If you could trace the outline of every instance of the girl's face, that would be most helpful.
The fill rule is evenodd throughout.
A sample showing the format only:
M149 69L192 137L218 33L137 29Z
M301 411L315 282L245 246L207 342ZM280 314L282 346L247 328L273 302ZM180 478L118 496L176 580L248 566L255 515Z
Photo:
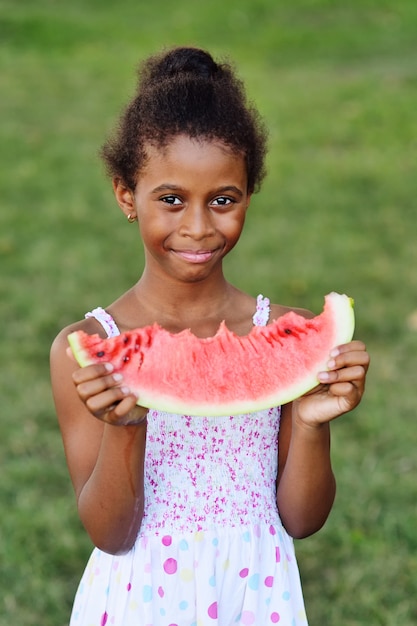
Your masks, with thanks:
M223 257L234 247L241 233L250 199L247 189L246 165L243 155L235 153L220 141L198 140L179 134L164 148L149 147L147 151L147 161L133 193L115 184L116 196L124 212L137 215L145 250L147 268L179 280L189 282L204 280L215 270L221 270Z

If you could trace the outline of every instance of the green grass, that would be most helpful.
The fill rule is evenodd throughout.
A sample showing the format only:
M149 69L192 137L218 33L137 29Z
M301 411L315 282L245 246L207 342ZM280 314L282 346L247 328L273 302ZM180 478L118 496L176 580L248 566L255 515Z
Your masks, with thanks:
M0 0L0 268L0 301L2 372L1 380L0 461L3 476L0 482L0 626L64 626L91 545L77 518L49 388L48 355L50 343L59 329L96 305L106 305L136 280L142 261L139 241L117 208L97 157L98 148L132 89L138 60L168 44L197 44L233 58L270 128L269 176L260 194L254 197L243 238L226 265L229 278L246 291L267 293L274 301L321 310L323 294L335 289L355 297L358 335L367 342L372 358L367 393L361 408L333 425L333 454L339 493L330 519L320 534L296 544L311 626L411 626L417 623L417 443L415 385L417 331L415 322L417 283L416 214L417 178L415 174L417 82L417 5L414 0L269 0L153 2L119 1Z

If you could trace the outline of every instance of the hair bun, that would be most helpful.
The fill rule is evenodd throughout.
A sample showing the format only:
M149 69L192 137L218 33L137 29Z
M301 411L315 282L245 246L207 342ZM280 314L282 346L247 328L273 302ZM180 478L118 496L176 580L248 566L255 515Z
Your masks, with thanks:
M256 109L248 102L243 84L227 60L216 62L208 51L195 47L177 46L148 57L139 65L136 93L121 116L114 134L103 147L102 154L109 175L113 178L119 178L130 191L134 190L149 157L148 148L152 146L158 149L166 148L175 137L182 135L207 141L220 141L235 153L244 156L247 174L247 188L250 194L258 188L264 175L264 159L266 151L266 131Z
M161 58L160 62L155 64L152 74L152 79L158 79L171 77L181 74L190 74L204 78L211 78L216 74L219 68L209 53L197 48L185 47L173 49Z

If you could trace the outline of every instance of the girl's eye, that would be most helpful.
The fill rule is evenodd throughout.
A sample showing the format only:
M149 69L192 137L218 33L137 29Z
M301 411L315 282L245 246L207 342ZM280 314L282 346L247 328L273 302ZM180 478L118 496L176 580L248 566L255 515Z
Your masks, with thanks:
M222 196L215 198L212 204L213 204L216 206L228 206L234 202L235 201L231 198L223 196Z
M181 200L177 196L171 195L167 196L163 196L165 197L161 198L162 202L164 202L171 205L177 205L181 204Z

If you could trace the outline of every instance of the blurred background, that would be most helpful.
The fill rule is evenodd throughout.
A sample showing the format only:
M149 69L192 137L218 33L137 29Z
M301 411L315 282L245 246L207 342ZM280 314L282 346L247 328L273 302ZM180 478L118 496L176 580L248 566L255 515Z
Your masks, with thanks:
M269 175L260 193L253 198L244 235L226 264L228 279L254 295L261 292L277 302L321 311L324 294L335 289L355 298L358 336L366 341L373 360L366 397L358 410L333 425L333 456L339 491L331 517L322 532L296 544L310 626L411 626L417 624L417 429L416 425L417 269L416 169L417 127L417 3L413 0L159 0L153 2L94 0L0 0L0 318L2 323L0 397L0 626L66 626L75 590L92 546L77 517L50 392L48 358L50 345L58 330L97 305L106 306L138 279L143 264L137 232L118 210L97 153L123 106L134 90L136 66L143 57L173 44L205 46L217 57L231 58L270 129Z

